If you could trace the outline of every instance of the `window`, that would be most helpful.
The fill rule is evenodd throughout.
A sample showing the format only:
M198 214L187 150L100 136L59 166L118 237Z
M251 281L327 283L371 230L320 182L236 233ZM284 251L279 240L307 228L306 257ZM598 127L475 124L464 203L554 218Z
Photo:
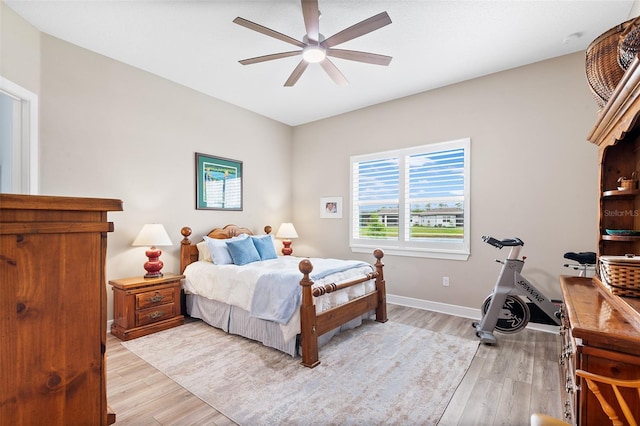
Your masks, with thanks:
M353 252L367 252L376 247L382 247L388 254L466 260L470 253L470 234L469 229L470 207L469 172L470 138L404 149L351 157L351 181L350 244Z

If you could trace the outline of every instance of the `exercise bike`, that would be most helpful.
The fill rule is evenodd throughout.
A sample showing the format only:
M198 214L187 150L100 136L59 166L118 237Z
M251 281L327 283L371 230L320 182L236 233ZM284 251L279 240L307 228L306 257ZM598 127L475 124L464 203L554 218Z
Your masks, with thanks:
M505 261L495 260L503 265L492 294L487 297L482 306L482 319L472 323L481 342L487 344L496 344L494 329L504 333L514 333L523 330L531 320L531 313L534 309L537 314L543 314L531 322L541 322L552 325L560 325L560 301L550 300L531 283L521 275L526 257L518 258L519 254L524 242L518 238L498 240L492 237L482 236L483 241L499 249L510 246L510 251Z

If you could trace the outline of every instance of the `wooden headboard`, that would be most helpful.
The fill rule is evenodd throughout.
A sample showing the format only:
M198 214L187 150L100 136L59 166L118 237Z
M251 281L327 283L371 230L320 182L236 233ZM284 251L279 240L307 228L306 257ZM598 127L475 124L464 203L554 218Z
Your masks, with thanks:
M189 238L192 233L192 229L189 227L184 227L180 230L183 237L181 241L180 258L180 271L183 273L187 265L198 260L198 254L197 245L198 241L194 244ZM210 238L219 239L228 239L241 234L246 233L244 234L254 235L250 229L232 224L228 224L222 228L215 228L206 235ZM266 234L270 234L272 230L271 226L268 225L264 227L264 231Z

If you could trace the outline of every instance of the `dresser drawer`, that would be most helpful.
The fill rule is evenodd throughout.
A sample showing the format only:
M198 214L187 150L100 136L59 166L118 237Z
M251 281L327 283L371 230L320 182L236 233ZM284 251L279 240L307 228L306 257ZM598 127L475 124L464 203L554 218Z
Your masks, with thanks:
M159 289L137 294L135 295L136 301L136 310L156 306L163 304L170 303L174 302L174 288L165 288L163 289Z
M175 316L175 306L174 302L169 304L166 304L152 307L147 309L141 310L136 312L136 326L141 326L152 323L161 321Z

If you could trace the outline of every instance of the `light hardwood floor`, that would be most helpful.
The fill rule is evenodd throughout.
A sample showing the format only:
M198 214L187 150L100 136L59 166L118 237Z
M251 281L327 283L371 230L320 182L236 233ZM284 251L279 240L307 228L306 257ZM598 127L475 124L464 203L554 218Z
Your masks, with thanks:
M530 415L535 412L542 412L558 418L562 418L558 362L560 340L559 335L537 331L526 330L513 334L496 334L499 343L494 346L481 345L469 369L449 404L439 425L495 425L524 426L529 424ZM116 425L233 425L233 422L123 347L116 337L109 335L107 341L107 383L108 403L116 414ZM395 305L388 305L388 320L449 334L476 339L469 319Z

